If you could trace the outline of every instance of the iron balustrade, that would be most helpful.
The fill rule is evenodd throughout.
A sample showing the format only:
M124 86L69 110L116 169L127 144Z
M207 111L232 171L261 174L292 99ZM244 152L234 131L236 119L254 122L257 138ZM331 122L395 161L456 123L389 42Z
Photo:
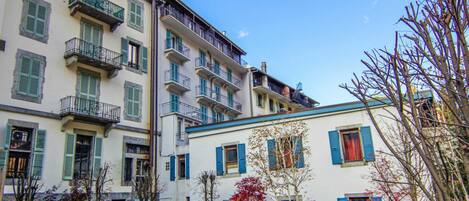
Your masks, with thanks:
M199 96L204 96L217 102L223 105L239 112L243 111L242 110L242 104L234 100L234 98L230 99L226 96L216 92L215 90L211 90L210 88L206 87L201 87L200 85L196 87L196 95Z
M97 119L104 122L113 122L115 123L120 122L120 107L110 104L104 103L97 101L78 97L72 96L68 96L60 99L61 105L60 114L61 116L74 115L86 117L92 119Z
M107 15L112 16L118 19L123 22L124 20L124 8L117 5L107 0L69 0L69 6L71 7L78 3L82 3L92 7Z
M175 8L169 5L161 7L161 16L165 16L169 15L172 16L194 32L195 33L226 55L241 65L243 65L241 58L241 55L236 53L230 49L226 43L216 37L215 31L212 29L208 30L204 27L198 23L192 18L179 11Z
M162 103L161 106L160 111L161 109L161 115L167 115L173 113L177 113L183 116L191 118L199 121L203 124L213 123L215 122L213 118L209 117L208 114L203 114L200 109L196 107L180 101L178 102L170 102Z
M121 68L122 54L113 51L86 41L75 37L65 42L66 46L65 51L65 56L66 58L74 55L78 55L86 57L90 59L114 66L117 68Z
M190 58L190 48L189 48L183 44L184 43L178 41L173 38L167 38L165 42L166 44L166 49L173 49L180 53L181 54L188 58Z
M241 88L241 80L232 74L231 75L226 71L225 71L220 67L217 69L214 64L213 64L209 62L205 60L207 59L201 59L199 56L197 59L196 57L196 61L195 65L197 69L197 67L202 67L208 70L227 82L232 84L238 88Z
M273 83L269 82L268 85L268 86L270 90L275 92L281 95L283 95L283 88ZM291 97L286 97L289 98Z
M165 70L165 81L167 82L172 81L177 83L188 89L190 89L190 78L184 75L171 70L167 70L166 72Z

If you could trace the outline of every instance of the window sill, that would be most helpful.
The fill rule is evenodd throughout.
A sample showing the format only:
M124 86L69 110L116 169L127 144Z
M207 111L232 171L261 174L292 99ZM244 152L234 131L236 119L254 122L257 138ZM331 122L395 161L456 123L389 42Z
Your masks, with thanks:
M221 177L224 178L232 178L241 177L241 174L237 173L233 173L229 174L225 174Z
M351 162L345 162L342 164L341 165L342 168L355 167L363 166L367 166L367 162L365 161L355 161Z

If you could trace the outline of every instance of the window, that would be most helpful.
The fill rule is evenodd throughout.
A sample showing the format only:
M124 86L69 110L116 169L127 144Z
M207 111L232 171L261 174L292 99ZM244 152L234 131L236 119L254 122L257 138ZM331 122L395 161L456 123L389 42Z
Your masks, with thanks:
M22 15L22 19L20 27L20 35L42 42L47 44L48 38L48 34L49 22L51 6L48 2L41 0L25 0L23 6Z
M165 170L168 171L170 170L170 164L171 163L167 162L165 164Z
M275 108L274 101L271 99L269 99L269 109L271 112L275 112Z
M135 180L138 180L136 181L143 179L147 173L149 165L149 161L145 159L136 159L136 167L135 176Z
M143 15L144 9L144 4L137 0L129 0L129 15L128 26L141 32L143 32L144 24L143 19L144 19Z
M230 92L229 90L228 95L228 106L230 107L234 107L234 101L233 92Z
M220 112L215 112L216 116L215 118L216 122L220 122L224 121L224 114Z
M179 100L179 96L173 93L171 93L170 96L170 112L179 112L179 104L180 104Z
M215 95L214 93L216 101L220 102L221 100L221 87L219 85L215 85Z
M9 148L10 150L8 159L8 163L6 177L9 178L16 178L21 176L25 177L28 176L28 169L30 160L31 150L31 145L33 129L27 128L18 127L14 127L11 132L11 139Z
M230 82L232 82L232 71L233 70L229 69L227 71L227 80Z
M141 117L142 93L142 86L137 84L126 81L124 87L125 91L125 95L124 118L127 120L140 122L141 121Z
M208 108L206 106L202 105L201 106L201 119L203 124L207 124L208 122Z
M170 80L175 82L179 82L179 65L173 62L171 62L170 67L171 65L170 76Z
M343 143L343 154L345 162L359 161L363 161L363 157L361 145L359 131L358 129L351 129L349 130L341 130L340 133L342 137Z
M149 166L149 156L150 148L145 140L143 139L126 136L124 136L124 160L123 181L123 185L131 185L132 181L141 179L145 176L148 170Z
M15 77L14 82L12 93L12 98L27 101L38 103L41 103L42 97L42 91L44 79L44 75L46 59L45 57L26 51L22 50L18 50L16 57Z
M178 155L177 158L178 174L178 178L181 179L185 179L186 175L186 166L185 155Z
M177 140L182 140L182 128L183 124L182 123L182 119L178 118L177 122L176 135Z
M263 107L263 101L264 103L263 96L261 94L257 94L257 106L259 107Z
M92 136L77 135L76 138L74 164L74 169L73 178L80 178L78 179L88 178L90 171L91 164L92 142Z
M215 74L220 75L220 63L218 61L214 60L214 66L213 70Z
M139 69L139 58L140 54L139 49L140 51L140 45L133 42L129 42L128 45L128 56L127 54L128 62L128 67L136 69Z
M299 137L288 137L290 138L271 139L267 141L268 154L269 162L269 168L273 170L279 169L296 167L297 168L303 168L304 166L303 148L302 139Z
M225 171L227 174L231 174L239 172L238 171L238 156L237 145L229 145L231 146L226 146L224 147L225 153Z

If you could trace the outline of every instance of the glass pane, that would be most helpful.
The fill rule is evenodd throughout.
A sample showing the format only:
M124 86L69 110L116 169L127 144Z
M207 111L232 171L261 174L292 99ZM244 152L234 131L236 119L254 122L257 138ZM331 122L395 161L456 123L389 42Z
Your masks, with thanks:
M131 12L135 12L136 11L136 7L135 3L132 2L130 5L131 7L130 11L131 9Z
M133 100L134 95L132 94L134 94L133 91L134 93L133 88L129 87L127 90L128 94L128 98L127 96L128 100Z
M90 77L90 89L89 93L91 97L92 96L96 97L97 93L97 78L95 77Z
M131 23L135 23L136 21L135 16L136 15L131 13L130 16L130 21Z
M29 16L28 15L26 22L26 29L29 31L33 32L35 31L34 26L35 28L35 19L33 17Z
M36 16L36 10L37 4L33 2L29 1L28 11L28 15L35 16Z
M37 60L33 60L32 66L31 69L31 75L39 77L37 76L39 76L40 68L40 62Z
M126 104L127 108L127 114L132 115L134 110L133 109L132 104L133 106L132 102L128 101L127 102Z
M23 56L21 61L22 63L20 72L25 74L29 74L30 70L30 64L31 66L30 62L31 62L30 58L24 57Z
M84 37L83 40L87 41L88 42L92 42L92 33L91 35L92 30L91 29L91 25L87 23L85 23L83 27L84 29L83 31L84 35L83 33Z
M142 8L140 6L136 6L136 11L137 15L139 15L140 16L142 12Z
M125 158L124 177L124 181L131 181L132 179L132 158Z
M40 35L43 35L44 33L44 21L37 20L36 23L36 30L35 32Z
M138 114L139 116L139 103L133 103L134 108L133 109L133 114L137 116Z
M38 95L39 85L39 79L37 78L30 78L30 85L29 94L34 95Z
M43 6L38 6L38 10L37 17L40 19L45 20L45 18L46 8Z
M27 90L28 86L29 78L27 76L23 75L21 75L20 78L19 87L19 91L25 93L26 93L29 91Z
M84 75L86 74L81 74L81 78L80 91L81 94L86 95L88 94L89 77L90 76Z
M140 16L136 16L136 24L139 26L141 26L141 17Z

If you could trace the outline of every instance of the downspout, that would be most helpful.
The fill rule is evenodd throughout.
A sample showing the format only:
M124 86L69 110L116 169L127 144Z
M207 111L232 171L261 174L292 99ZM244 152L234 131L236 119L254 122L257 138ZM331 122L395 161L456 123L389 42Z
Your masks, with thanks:
M249 100L250 110L251 116L249 117L254 117L254 113L253 100L254 99L253 96L253 91L252 93L253 87L253 83L252 72L249 68L248 74L249 88Z
M158 2L156 2L160 0L152 0L151 23L151 54L152 52L151 61L151 77L150 84L151 82L150 91L150 148L150 163L155 176L158 175L157 168L157 131L158 133L157 126L158 117L157 119L158 111L158 79L158 51L157 53L158 47Z

